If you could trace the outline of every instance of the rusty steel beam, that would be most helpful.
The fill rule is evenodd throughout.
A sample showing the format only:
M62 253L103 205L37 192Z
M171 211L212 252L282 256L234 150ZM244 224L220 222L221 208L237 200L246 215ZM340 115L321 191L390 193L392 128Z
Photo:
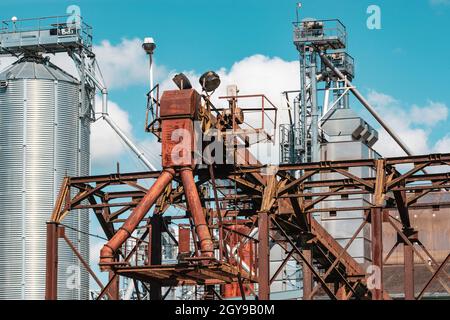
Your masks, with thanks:
M288 234L286 232L281 226L275 218L276 217L271 217L276 226L283 236L290 244L295 250L302 260L306 265L312 272L317 280L321 283L322 287L327 294L328 294L331 299L336 300L337 300L337 298L333 292L330 289L323 278L321 276L314 268L313 264L309 263L309 262L305 257L302 252L290 238Z
M376 267L378 272L375 274L380 278L376 281L376 285L372 292L372 299L377 300L383 300L383 258L382 229L382 212L380 208L371 208L371 217L372 251L372 264Z
M269 221L268 212L260 211L258 214L258 255L257 259L258 267L258 296L259 300L270 300L270 273L269 262L270 258L269 237L270 222Z
M404 248L404 288L405 300L414 300L415 298L414 281L414 253L413 249L409 245L405 243L403 246Z
M118 275L114 275L116 274L112 271L108 271L108 276L111 282L109 289L106 294L108 295L111 300L120 300L119 283L120 285L119 279L120 279Z
M302 268L303 278L303 300L312 300L313 296L313 276L311 270L308 266L313 264L312 255L312 251L309 249L303 250L303 252L306 262L302 262L303 266Z
M399 243L400 242L396 242L392 247L386 256L383 261L383 265L386 265L389 259L397 247L398 247Z
M278 196L280 196L289 191L296 186L302 183L317 173L317 170L312 170L314 171L308 171L304 173L301 177L290 182L283 187L279 189L278 194Z
M183 254L187 255L191 252L190 247L191 240L190 233L190 229L184 226L180 225L179 226L179 242L178 240L179 245L178 248L179 254Z
M161 175L162 171L147 171L143 172L123 173L100 175L89 176L79 177L70 177L70 184L85 183L93 183L114 182L118 182L133 181L143 179L157 178Z
M374 183L366 181L364 178L361 178L352 174L346 170L342 169L335 169L332 171L334 171L346 177L351 180L355 181L370 191L372 191L374 188Z
M140 237L133 248L132 249L124 259L124 263L128 263L131 258L136 252L141 242L146 238L149 233L148 229L145 230L145 231ZM115 272L113 276L109 280L107 284L105 285L96 299L96 300L100 300L105 294L107 294L110 288L114 283L115 280L119 275Z
M276 174L281 179L277 181L260 174L260 168L266 167L245 165L239 167L227 165L218 168L211 175L211 168L195 170L195 175L202 179L202 183L218 179L230 179L230 175L235 176L243 188L237 188L237 192L221 198L217 196L218 185L213 181L214 197L199 196L197 189L200 181L195 183L192 170L187 187L182 175L184 170L178 171L182 176L175 176L174 181L181 184L177 189L168 191L166 205L181 205L188 202L188 208L192 218L192 226L187 232L196 230L194 238L198 237L198 244L201 250L202 241L200 234L212 240L209 228L225 228L232 216L255 216L255 209L262 203L261 211L268 215L269 211L275 215L288 214L279 212L281 205L293 200L298 204L297 212L291 203L288 209L291 215L295 212L298 218L304 218L304 226L299 230L290 228L285 241L290 242L290 236L309 229L315 223L306 218L308 213L324 211L338 211L367 210L371 211L374 264L382 267L378 253L382 233L381 222L376 219L382 217L381 210L394 207L393 202L385 203L386 191L394 191L395 205L399 211L405 213L409 210L428 207L432 208L450 206L450 203L441 202L421 203L411 203L425 194L446 187L450 177L449 173L443 174L420 174L420 168L441 164L450 159L450 154L429 155L410 157L390 158L378 160L356 160L284 165L280 166ZM93 177L69 178L60 196L58 209L54 211L59 220L69 213L67 204L72 203L72 208L91 208L101 220L105 222L136 206L131 215L133 215L151 190L146 193L146 189L138 185L138 180L158 177L162 172L117 174ZM351 195L353 194L374 194L374 204L363 207L337 208L314 208L314 205L319 203L331 195ZM325 245L323 255L333 255L329 261L335 268L346 250L338 247L333 251L332 239L327 240L322 238L311 246ZM377 173L377 178L363 178L348 174L348 169L361 166L374 169ZM330 298L348 298L354 295L354 291L359 282L337 287L338 294L331 292ZM335 172L345 175L345 179L307 181L309 176L324 172ZM206 224L205 214L202 207L213 201L217 210L212 210L211 219L224 217L225 221L219 222L212 220L211 227ZM103 194L104 190L106 185L120 185L124 188L136 187L139 191L115 191ZM298 261L308 257L305 248L295 247L290 254ZM415 165L414 170L402 175L395 171L395 166L408 163ZM288 171L295 167L306 169L306 176L296 179L288 175ZM264 288L259 293L270 297L270 279L267 271L266 279L259 279ZM358 273L358 268L345 268L345 274L340 274L344 282L351 281L352 274ZM107 202L112 199L120 199L128 197L141 201L117 203L119 202ZM326 276L315 276L325 290L331 290L325 282ZM118 204L129 205L128 209L124 207L111 214L109 209ZM306 263L305 271L309 270L311 278L314 271L312 260ZM258 268L263 270L268 258L258 259ZM69 190L71 186L82 191L72 198ZM118 237L117 234L123 234L123 228L118 231L108 230L110 236ZM308 192L312 188L323 188L323 192L318 191ZM374 293L373 298L384 296L382 290L380 294ZM81 205L81 201L87 198L90 203ZM242 150L240 157L247 157L246 151ZM197 231L199 225L203 225L204 232ZM219 246L226 240L219 236ZM102 199L100 204L91 200L97 198ZM408 198L412 193L422 191L422 195L415 194ZM306 198L319 197L311 202ZM343 265L350 264L345 257ZM404 226L409 224L402 218ZM113 221L121 223L122 219L117 219ZM328 235L320 233L318 238ZM279 243L285 243L283 239L278 239ZM112 225L109 220L107 230ZM239 207L232 207L239 202ZM404 259L409 259L407 252ZM405 285L405 293L409 290ZM183 244L179 242L180 250ZM107 289L103 294L109 294ZM233 212L230 216L227 211ZM188 218L184 215L179 217ZM201 218L205 220L204 225Z
M109 185L109 181L104 183L99 184L94 188L93 188L88 185L86 185L86 189L83 191L79 193L72 199L71 200L69 204L69 209L73 208L92 195L96 193L105 187Z
M411 247L411 248L417 256L421 259L423 263L428 269L432 274L436 271L431 265L429 265L425 258L414 248L413 244L399 227L396 225L391 217L389 217L388 221L391 225L396 231L397 233L407 245ZM450 294L450 288L448 284L440 278L438 276L437 279L447 292ZM449 276L444 269L444 271L443 271L446 276L448 280Z
M281 272L282 270L285 266L294 253L295 250L293 248L283 260L281 264L276 270L275 272L270 279L269 283L272 284Z
M64 240L77 257L84 267L92 277L102 291L103 285L102 283L96 275L94 271L91 269L89 265L81 255L77 249L70 240L65 233L63 228L60 227L59 236L60 238L64 239ZM119 300L117 299L119 298L115 299L114 295L111 292L107 293L111 300L112 299Z
M417 300L423 299L422 298L424 294L425 294L426 290L434 279L436 279L441 271L445 269L444 268L448 262L450 258L450 254L447 255L447 256L442 263L443 264L440 264L438 268L433 274L419 294L417 298Z
M392 157L386 158L386 164L389 165L394 165L411 163L416 164L427 163L439 165L440 164L444 164L444 162L446 162L450 161L450 153L442 153L440 154L434 154L416 155L400 157Z
M323 275L324 278L327 278L333 270L334 268L338 266L338 264L342 262L341 260L342 258L356 238L360 233L363 229L366 224L367 224L367 220L364 220L363 222L357 229L354 233L352 237L347 243L340 254L337 256L330 266ZM315 295L320 287L316 286L312 292L310 290L310 293L311 297ZM350 285L349 287L353 295L354 291L353 288Z
M162 223L163 225L162 217L158 214L154 214L150 220L150 230L149 234L150 238L150 244L148 248L148 259L149 265L162 265ZM150 281L150 300L162 300L162 288L160 282L156 281Z
M47 222L47 237L46 260L46 283L45 300L57 300L57 293L58 259L58 224L54 222Z
M408 208L407 205L407 199L406 192L404 191L395 191L393 192L399 215L401 220L404 228L409 228L411 227Z

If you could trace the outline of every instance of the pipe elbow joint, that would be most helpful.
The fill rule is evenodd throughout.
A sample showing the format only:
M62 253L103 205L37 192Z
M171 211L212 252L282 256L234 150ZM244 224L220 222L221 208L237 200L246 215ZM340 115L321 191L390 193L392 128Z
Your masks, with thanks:
M107 265L114 262L114 253L113 249L106 244L105 244L100 251L100 253L99 266L101 271L107 271L111 270L111 265Z

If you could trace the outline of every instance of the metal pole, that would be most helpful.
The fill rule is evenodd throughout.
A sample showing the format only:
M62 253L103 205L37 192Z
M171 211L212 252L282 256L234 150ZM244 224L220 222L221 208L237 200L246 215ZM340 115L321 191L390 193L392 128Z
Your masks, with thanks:
M301 147L302 157L301 162L308 162L307 155L307 131L306 116L307 112L306 101L306 93L308 85L306 81L305 57L304 52L300 52L300 87L301 85L300 92L300 96L298 110L298 120L302 123L295 123L296 127L301 133ZM295 142L293 142L294 146L295 148Z
M109 289L109 295L112 300L120 300L119 287L119 276L116 276L115 278L115 274L113 271L109 271L109 280L113 282L112 283Z
M407 155L413 155L413 153L389 125L384 122L384 121L370 104L360 93L353 85L333 64L320 49L315 49L317 50L322 61L340 78L345 82L346 86L350 88L350 90L361 103L372 115L378 122L388 133L403 150Z
M153 91L152 91L154 87L153 69L153 53L150 53L149 56L149 72L150 90L150 99L152 105L153 103Z
M313 288L313 280L312 273L310 269L307 264L307 263L303 262L302 266L303 280L303 300L311 300L310 296L312 292ZM303 254L309 265L312 265L312 251L310 250L303 250Z
M316 80L316 68L315 55L316 54L312 53L311 58L312 59L310 67L310 86L311 108L311 162L320 162L319 150L318 131L319 130L318 123L318 119L319 115L318 114Z
M46 264L46 281L45 300L57 300L57 282L58 260L58 224L54 222L47 222L47 241Z
M259 300L270 300L270 274L269 261L270 257L269 240L269 221L267 212L259 212L258 215L258 260L258 296Z
M162 217L158 214L154 214L151 218L150 224L151 224L150 240L149 253L149 259L150 265L162 265L162 244L161 240L162 224ZM162 300L162 296L161 285L159 281L150 281L150 300Z
M414 283L414 254L413 250L411 246L405 243L404 244L404 286L405 300L415 300Z

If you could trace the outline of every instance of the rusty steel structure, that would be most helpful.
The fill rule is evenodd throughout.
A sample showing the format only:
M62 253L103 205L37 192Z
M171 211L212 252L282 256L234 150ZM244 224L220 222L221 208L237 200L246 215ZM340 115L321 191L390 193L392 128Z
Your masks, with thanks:
M450 154L434 154L389 158L283 164L275 167L260 164L249 150L249 144L237 142L245 135L240 96L225 97L229 108L216 109L206 94L200 94L193 89L165 91L155 102L157 116L146 129L156 135L162 144L162 170L83 177L66 177L47 228L47 256L46 299L57 298L56 284L58 238L63 238L76 253L75 248L64 235L64 219L75 209L91 209L108 239L100 253L100 268L110 274L108 283L103 284L78 253L82 263L100 286L101 291L96 298L118 299L117 278L126 277L142 284L152 299L164 299L168 295L161 289L187 285L204 286L205 297L222 299L240 294L243 300L253 296L261 300L270 299L270 286L289 259L296 259L303 267L303 299L322 297L341 300L356 299L390 299L389 291L384 287L383 275L385 262L391 254L383 256L383 226L388 225L398 234L398 244L404 245L404 299L422 299L432 283L438 283L450 294L450 279L447 270L449 256L438 262L420 242L420 235L410 222L410 213L417 209L432 208L437 213L450 206L450 202L442 201L422 202L424 196L437 192L448 192L450 175ZM348 243L342 246L311 215L316 212L338 212L365 211L365 219ZM229 135L233 135L233 146L224 153L223 158L231 156L234 162L211 161L195 154L195 150L204 150L208 144L196 139L195 122L203 133L215 128L217 141L224 145ZM372 262L370 268L355 261L347 251L356 237L368 223L370 227ZM361 194L370 195L371 201L364 206L353 206L325 207L321 204L330 197L339 197L344 200ZM168 233L178 248L177 263L163 264L161 242L162 233ZM270 245L280 245L288 255L280 267L271 276L269 265ZM414 288L414 257L419 258L429 271L429 280L424 287ZM144 263L132 263L133 257L142 248L148 253ZM372 174L369 178L352 174L353 168L367 168ZM132 251L124 251L124 245L130 239L136 240ZM190 134L174 140L174 134L179 128ZM170 232L171 223L180 229L177 237ZM447 169L445 173L432 173L436 167ZM155 179L149 189L144 183ZM323 178L333 172L333 179ZM391 212L398 212L398 220ZM188 246L191 238L194 247ZM178 150L180 143L185 147Z

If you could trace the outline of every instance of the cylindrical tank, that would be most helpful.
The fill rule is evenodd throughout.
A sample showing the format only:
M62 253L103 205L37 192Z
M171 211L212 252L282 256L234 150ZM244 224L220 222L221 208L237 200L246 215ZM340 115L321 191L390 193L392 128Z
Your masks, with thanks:
M49 219L64 176L81 176L89 174L89 148L90 120L82 112L80 102L80 86L79 81L42 57L29 56L22 58L0 73L0 267L0 299L43 299L45 291L46 223ZM64 240L59 239L58 299L88 299L89 291L89 281L88 274ZM87 262L89 259L89 240L86 234L89 230L88 210L76 210L71 212L63 222L68 227L65 232Z

